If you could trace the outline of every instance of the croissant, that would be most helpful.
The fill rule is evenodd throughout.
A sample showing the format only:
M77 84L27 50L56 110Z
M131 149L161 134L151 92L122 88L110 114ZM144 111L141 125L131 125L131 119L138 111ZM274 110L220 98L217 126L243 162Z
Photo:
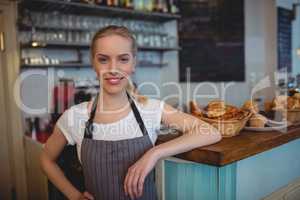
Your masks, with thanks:
M197 104L196 101L192 100L191 102L190 100L190 111L193 115L198 116L202 116L202 111Z
M259 109L258 104L251 100L247 100L242 107L242 109L247 110L253 113L258 113L259 111Z
M225 114L226 112L226 106L224 102L225 101L216 100L215 101L211 101L207 106L207 113L206 113L209 118L212 118L219 117Z

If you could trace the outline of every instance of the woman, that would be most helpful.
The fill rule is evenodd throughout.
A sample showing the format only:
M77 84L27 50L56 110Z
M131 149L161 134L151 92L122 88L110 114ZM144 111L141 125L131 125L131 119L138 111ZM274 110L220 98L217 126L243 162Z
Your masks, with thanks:
M73 106L63 113L57 122L53 133L47 142L41 155L41 164L45 173L54 185L70 199L86 199L109 200L130 199L153 200L157 199L154 181L154 166L159 159L187 151L202 146L214 143L221 139L220 134L212 127L190 115L186 114L159 100L141 98L131 89L130 76L135 70L136 61L137 45L133 36L125 27L109 26L98 31L93 38L91 45L91 58L93 67L100 82L100 91L95 98L90 101ZM58 156L66 144L76 144L79 158L83 168L86 190L83 194L75 188L66 178L61 170L55 162ZM174 125L184 134L171 141L155 146L154 145L161 122L168 126Z

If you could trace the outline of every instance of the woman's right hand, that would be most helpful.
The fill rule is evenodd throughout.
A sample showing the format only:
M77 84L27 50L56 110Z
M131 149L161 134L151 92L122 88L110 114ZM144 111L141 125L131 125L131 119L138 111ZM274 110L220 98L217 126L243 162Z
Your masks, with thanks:
M82 193L75 188L72 184L66 177L63 172L57 164L56 161L58 157L61 153L67 143L67 140L59 128L55 125L53 132L45 144L40 156L40 161L41 167L43 171L50 180L68 199L75 200L94 200L94 197L86 191Z
M78 198L78 199L75 200L94 200L94 197L88 192L86 191L82 193L81 194Z

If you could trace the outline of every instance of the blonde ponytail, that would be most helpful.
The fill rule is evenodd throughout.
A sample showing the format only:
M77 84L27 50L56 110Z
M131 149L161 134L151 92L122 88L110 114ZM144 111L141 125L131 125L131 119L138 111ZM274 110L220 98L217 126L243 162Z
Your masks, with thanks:
M126 86L126 91L136 100L140 103L142 104L146 104L148 99L149 98L143 95L140 95L137 90L137 89L131 81L128 81L127 88Z

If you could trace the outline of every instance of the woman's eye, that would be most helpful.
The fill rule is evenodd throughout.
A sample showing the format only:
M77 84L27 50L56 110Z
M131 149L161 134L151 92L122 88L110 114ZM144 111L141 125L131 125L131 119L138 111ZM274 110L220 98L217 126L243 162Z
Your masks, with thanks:
M121 58L121 62L124 63L126 63L130 60L127 58Z
M107 59L105 58L98 58L98 61L101 63L107 63Z

